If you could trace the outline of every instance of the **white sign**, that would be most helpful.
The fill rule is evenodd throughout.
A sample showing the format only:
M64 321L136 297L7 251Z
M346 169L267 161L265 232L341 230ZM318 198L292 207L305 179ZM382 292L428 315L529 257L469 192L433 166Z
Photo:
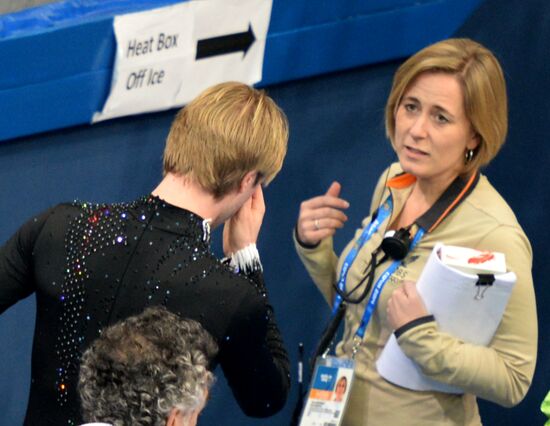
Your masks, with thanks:
M117 46L110 93L102 111L94 113L93 122L140 113L163 110L186 104L205 88L223 81L239 81L251 85L261 80L265 44L273 0L197 0L148 11L118 16L114 20L114 28Z

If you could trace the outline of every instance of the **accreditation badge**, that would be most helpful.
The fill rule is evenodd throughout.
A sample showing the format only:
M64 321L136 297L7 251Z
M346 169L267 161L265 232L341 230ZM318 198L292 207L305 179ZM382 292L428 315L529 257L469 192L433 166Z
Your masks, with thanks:
M354 374L355 361L351 359L339 358L329 356L324 357L319 357L316 362L313 377L305 406L299 425L302 426L339 426L341 423L351 387Z

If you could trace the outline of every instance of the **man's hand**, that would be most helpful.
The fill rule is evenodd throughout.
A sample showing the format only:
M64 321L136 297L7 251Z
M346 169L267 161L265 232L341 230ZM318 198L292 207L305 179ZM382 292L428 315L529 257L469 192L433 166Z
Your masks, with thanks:
M250 244L255 244L257 240L265 212L265 204L261 185L258 185L256 190L251 196L232 217L227 220L224 225L223 236L223 245L224 253L227 257Z
M387 306L387 314L389 323L394 330L398 329L402 326L418 318L429 315L421 298L416 288L416 284L411 281L404 281L402 286L395 290L389 300Z
M339 197L341 186L338 182L333 182L325 194L312 198L301 203L297 226L297 236L300 242L311 245L315 245L324 238L335 234L336 230L343 227L347 217L341 210L345 209L349 207L349 203L345 200Z

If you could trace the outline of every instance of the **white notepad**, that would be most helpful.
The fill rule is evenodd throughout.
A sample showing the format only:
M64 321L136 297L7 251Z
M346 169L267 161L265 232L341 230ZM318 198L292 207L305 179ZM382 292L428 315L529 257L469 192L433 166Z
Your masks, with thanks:
M434 315L439 329L467 342L485 346L489 344L501 320L517 276L512 272L494 275L495 280L491 286L478 286L479 275L467 273L444 264L440 258L441 249L445 246L439 242L434 248L417 283L417 288L429 312ZM422 391L437 391L449 393L464 393L460 388L435 381L423 375L418 365L406 356L400 348L394 335L392 333L376 364L379 374L387 380L402 387Z

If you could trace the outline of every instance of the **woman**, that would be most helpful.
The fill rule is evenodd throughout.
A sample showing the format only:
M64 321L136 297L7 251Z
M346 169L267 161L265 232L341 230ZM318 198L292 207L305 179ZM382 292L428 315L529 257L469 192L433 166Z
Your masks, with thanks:
M338 259L333 250L332 235L347 219L343 211L349 204L339 197L340 185L335 181L325 195L302 202L295 235L298 253L317 286L331 305L342 301L335 288L348 299L344 334L336 349L337 357L356 357L355 378L344 420L344 425L481 425L475 397L480 397L504 406L514 406L525 396L533 375L536 357L537 323L531 269L532 255L529 242L510 208L479 170L493 159L504 142L507 130L507 103L504 77L499 63L490 51L469 39L450 39L427 47L410 58L397 70L386 107L386 131L399 160L383 173L374 192L369 217ZM414 284L436 242L505 253L508 270L516 272L517 280L500 325L488 348L469 344L438 330L437 323L424 306ZM463 389L463 394L408 390L389 383L377 373L375 363L392 331L404 353L419 365L423 373L430 378ZM380 276L395 262L379 248L387 230L404 230L414 241L387 280ZM370 302L374 308L362 334L359 326ZM377 300L372 288L382 289Z

